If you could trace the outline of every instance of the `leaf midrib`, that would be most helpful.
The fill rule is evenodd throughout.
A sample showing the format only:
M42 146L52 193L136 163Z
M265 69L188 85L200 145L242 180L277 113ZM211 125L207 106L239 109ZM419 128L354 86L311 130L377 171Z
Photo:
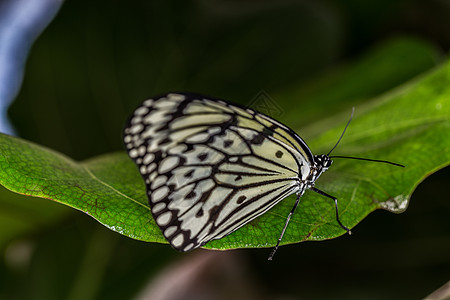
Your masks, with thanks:
M121 192L112 186L102 180L96 176L95 175L86 165L81 165L81 166L88 174L91 178L104 186L109 189L113 191L119 195L141 206L150 211L150 207L125 194Z

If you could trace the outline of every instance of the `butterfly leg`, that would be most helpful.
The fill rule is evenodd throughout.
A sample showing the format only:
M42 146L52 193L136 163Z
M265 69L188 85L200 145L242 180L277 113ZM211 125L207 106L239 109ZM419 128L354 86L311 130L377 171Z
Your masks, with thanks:
M349 235L351 235L351 233L350 229L343 225L341 222L339 217L338 202L337 198L330 195L314 187L310 187L311 190L317 193L334 200L335 204L336 214L336 219L340 226L345 230L346 230Z
M272 260L274 255L277 250L282 239L286 230L291 217L296 209L298 205L300 200L301 194L299 194L298 192L296 201L295 203L287 218L286 222L279 238L276 245L271 252L268 258L268 260Z

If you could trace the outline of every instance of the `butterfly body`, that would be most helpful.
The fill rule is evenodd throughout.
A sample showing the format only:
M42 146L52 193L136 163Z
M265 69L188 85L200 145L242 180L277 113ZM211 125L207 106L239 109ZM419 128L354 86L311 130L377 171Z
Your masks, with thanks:
M245 108L220 100L195 94L173 93L147 100L137 109L129 120L124 132L124 141L130 157L135 161L145 182L152 214L166 239L178 251L187 251L199 247L211 240L219 239L233 232L267 211L289 195L297 194L297 201L307 189L314 189L314 183L321 174L329 168L332 162L328 155L313 155L304 141L294 132L283 124L249 108Z

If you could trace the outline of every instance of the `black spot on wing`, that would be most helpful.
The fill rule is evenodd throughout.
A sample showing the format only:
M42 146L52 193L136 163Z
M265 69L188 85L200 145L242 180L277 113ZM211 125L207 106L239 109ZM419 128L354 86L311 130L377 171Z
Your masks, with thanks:
M201 153L197 156L200 161L203 161L207 158L208 154L206 153Z
M161 146L165 145L171 142L171 139L168 137L165 138L158 142L158 145Z
M246 199L246 196L242 195L238 197L237 202L239 204L243 203Z
M185 198L187 199L191 199L195 197L196 195L197 194L193 191L191 191L191 192L187 194Z
M228 148L229 147L233 144L233 140L225 140L223 146L225 147L223 148Z
M268 137L273 136L274 132L274 130L270 128L264 127L262 133L263 135ZM274 126L273 124L272 127Z
M184 175L185 178L191 178L194 172L194 170L189 170L191 171L186 172Z
M255 135L250 141L251 144L257 145L261 145L263 142L265 138L262 134L259 133Z
M221 210L221 206L219 205L217 205L213 207L209 210L210 216L210 218L215 219L220 212Z

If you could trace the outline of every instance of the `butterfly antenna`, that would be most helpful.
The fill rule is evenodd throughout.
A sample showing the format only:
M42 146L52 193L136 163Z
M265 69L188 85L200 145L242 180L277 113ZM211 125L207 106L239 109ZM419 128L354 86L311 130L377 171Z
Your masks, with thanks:
M329 157L334 159L335 158L343 158L350 159L361 160L375 162L379 162L394 165L394 166L405 167L405 166L401 164L388 161L384 160L371 159L365 158L356 157L348 156L329 156Z
M348 156L330 156L331 152L337 147L344 135L353 117L354 113L355 107L352 107L352 112L350 117L339 139L332 149L328 152L327 156L331 158L342 158L360 160L375 162L379 162L394 165L394 166L405 167L404 165L384 160L380 160L364 158Z
M354 113L355 107L352 107L352 110L351 115L341 135L337 142L332 149L328 152L327 156L329 156L332 151L337 147L345 133L353 117Z

